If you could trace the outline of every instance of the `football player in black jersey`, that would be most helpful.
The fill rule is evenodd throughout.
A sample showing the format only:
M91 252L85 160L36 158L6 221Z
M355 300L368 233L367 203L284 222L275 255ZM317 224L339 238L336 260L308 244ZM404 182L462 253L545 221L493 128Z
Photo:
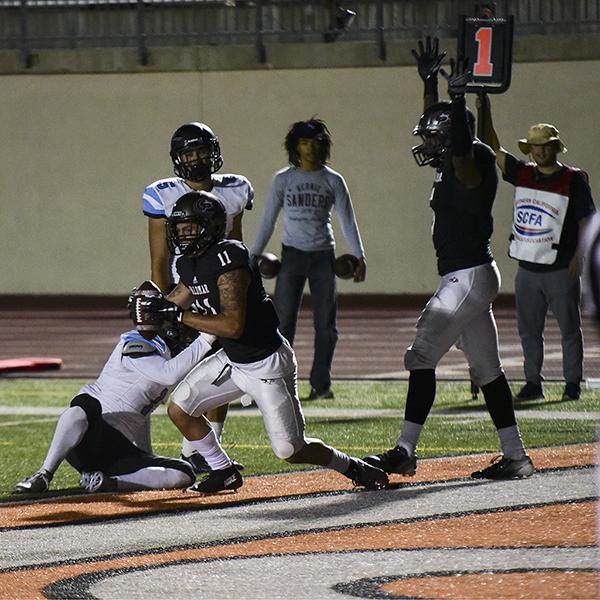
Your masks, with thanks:
M177 264L180 282L168 296L148 300L147 311L171 320L177 320L200 331L217 336L223 348L198 364L173 392L168 412L174 423L213 469L209 475L189 489L203 494L240 488L242 477L220 445L204 414L208 410L228 403L246 393L251 395L261 412L273 450L278 457L292 463L307 463L331 468L343 474L356 484L373 490L387 487L388 479L384 472L304 434L304 419L297 393L297 368L294 352L278 330L278 320L270 298L265 291L257 267L251 268L248 250L241 242L225 238L225 209L212 193L201 191L186 193L178 199L167 222L168 240L183 253ZM189 311L192 301L196 309L201 306L205 314Z
M490 466L472 474L473 478L510 479L529 477L534 471L532 461L525 451L515 417L511 391L505 377L499 356L497 330L491 304L499 291L500 277L489 246L493 227L492 209L498 182L493 151L474 137L474 116L466 107L465 92L472 75L465 60L451 61L451 74L446 73L440 67L444 54L439 52L437 40L428 39L425 47L420 41L420 53L414 52L425 87L425 111L413 133L423 140L412 151L419 166L430 165L436 170L430 205L434 213L433 239L441 283L423 310L417 323L416 338L405 354L404 361L409 377L404 424L396 446L383 454L367 457L366 461L390 473L413 475L416 469L416 447L423 427L434 401L436 382L435 370L438 363L455 343L467 357L472 380L481 388L488 409L499 436L502 453ZM437 81L438 70L447 80L451 102L438 102Z

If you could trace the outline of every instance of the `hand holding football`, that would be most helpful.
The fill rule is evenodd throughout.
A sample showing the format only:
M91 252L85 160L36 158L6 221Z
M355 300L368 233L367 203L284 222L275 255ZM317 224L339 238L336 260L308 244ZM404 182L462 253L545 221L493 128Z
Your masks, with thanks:
M358 260L355 256L348 254L344 254L339 256L335 259L334 268L335 275L341 279L350 279L354 277L354 273L357 265L358 265Z
M259 257L258 262L258 267L261 274L263 278L268 279L276 277L281 267L281 262L279 258L275 255L271 253L264 253Z

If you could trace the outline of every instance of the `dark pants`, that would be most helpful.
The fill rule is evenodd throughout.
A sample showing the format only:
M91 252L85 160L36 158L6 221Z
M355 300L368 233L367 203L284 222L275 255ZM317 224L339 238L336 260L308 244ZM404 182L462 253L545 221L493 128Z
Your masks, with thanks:
M67 461L79 472L101 471L109 476L123 475L135 472L143 468L154 466L175 469L186 472L193 478L189 465L184 461L172 458L153 455L138 448L119 431L102 419L101 414L101 406L98 400L87 394L80 394L73 399L70 406L79 406L85 411L88 419L88 429L80 443L67 455Z
M280 322L281 333L293 345L296 329L297 320L301 304L304 287L307 279L311 294L313 313L313 323L315 332L313 364L310 375L310 385L319 392L327 390L331 384L331 367L338 336L336 325L337 294L334 267L335 255L333 250L306 252L287 246L282 246L281 268L277 278L274 296L274 302Z
M583 342L580 307L581 299L581 285L580 278L572 279L566 269L544 272L534 272L518 267L515 286L518 326L524 357L524 372L526 381L541 385L544 354L544 332L548 310L552 312L558 323L561 335L563 374L566 381L579 384L583 376Z

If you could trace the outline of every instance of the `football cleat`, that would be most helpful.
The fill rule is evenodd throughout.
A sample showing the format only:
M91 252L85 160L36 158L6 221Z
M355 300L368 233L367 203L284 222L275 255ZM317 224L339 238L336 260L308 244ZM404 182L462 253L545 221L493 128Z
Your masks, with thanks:
M210 494L230 490L235 491L243 485L243 479L237 468L232 465L224 469L217 470L213 470L202 480L187 488L188 491L206 494Z
M360 459L352 457L350 459L350 465L348 470L342 474L352 480L355 486L362 486L369 490L379 490L387 488L389 481L386 473L380 469L372 466Z
M526 454L522 459L512 459L502 456L498 456L493 459L487 468L472 473L471 477L477 479L484 479L505 480L520 479L530 477L535 471L531 458Z
M180 459L190 464L196 474L207 473L211 471L209 466L203 456L199 452L195 452L188 456L181 454Z
M206 461L202 455L198 452L194 452L194 453L188 456L181 454L180 459L185 461L191 465L193 469L196 474L208 473L211 472L211 469ZM230 459L233 466L234 466L240 471L244 470L244 465L238 461L234 459Z
M44 470L40 470L31 476L20 481L15 487L15 492L20 493L39 493L48 491L50 483L54 475Z
M93 472L82 472L80 480L80 486L90 493L117 491L117 483L115 479L110 477L99 471Z
M395 473L407 476L414 476L416 471L417 457L408 455L406 449L400 446L397 446L381 454L368 456L363 459L365 462L388 473Z

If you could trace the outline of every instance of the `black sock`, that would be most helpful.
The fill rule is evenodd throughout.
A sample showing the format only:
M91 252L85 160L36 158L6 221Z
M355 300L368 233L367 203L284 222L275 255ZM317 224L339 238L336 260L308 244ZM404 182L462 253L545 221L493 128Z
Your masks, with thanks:
M498 429L516 425L516 420L513 405L512 394L504 373L495 380L481 387L485 400L488 411L497 430Z
M409 382L405 412L405 420L422 425L424 424L434 402L436 390L435 369L424 369L422 370L412 370L409 374Z

